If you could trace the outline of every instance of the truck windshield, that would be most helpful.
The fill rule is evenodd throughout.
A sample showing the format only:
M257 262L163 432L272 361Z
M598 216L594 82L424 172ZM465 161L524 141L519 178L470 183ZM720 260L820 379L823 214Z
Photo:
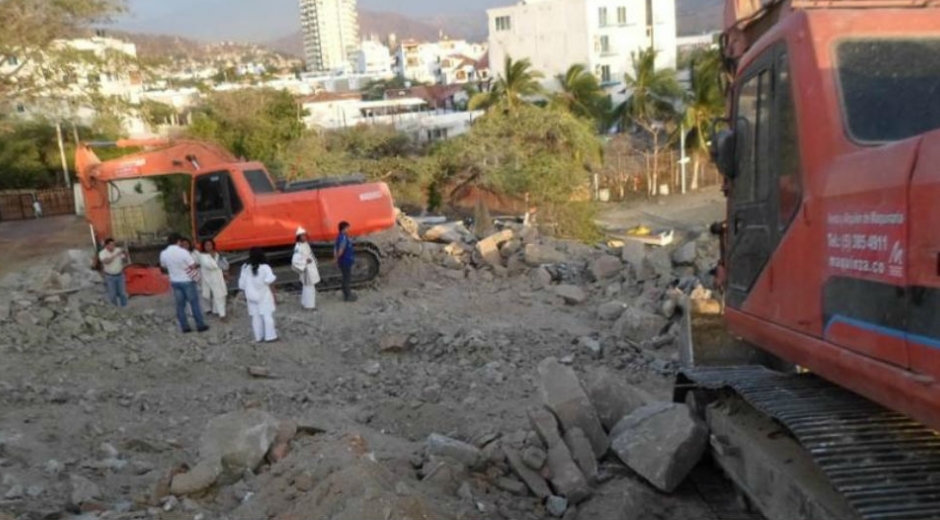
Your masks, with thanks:
M842 41L836 45L838 75L849 134L858 141L876 143L901 140L940 128L940 37L928 38L867 38Z

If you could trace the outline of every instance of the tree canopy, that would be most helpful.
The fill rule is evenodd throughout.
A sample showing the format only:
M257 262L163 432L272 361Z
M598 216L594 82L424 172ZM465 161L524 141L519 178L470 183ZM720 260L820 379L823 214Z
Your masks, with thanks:
M543 94L543 90L539 81L544 77L541 72L533 70L530 60L526 59L515 61L508 55L504 62L503 70L496 81L488 92L483 92L472 98L469 105L471 109L484 109L498 105L502 105L512 110L525 102L524 98L536 96Z
M577 64L571 66L565 73L556 77L559 84L561 91L552 97L552 105L566 110L579 117L592 120L600 131L605 130L610 119L611 103L610 98L604 91L595 75L591 74L584 65Z

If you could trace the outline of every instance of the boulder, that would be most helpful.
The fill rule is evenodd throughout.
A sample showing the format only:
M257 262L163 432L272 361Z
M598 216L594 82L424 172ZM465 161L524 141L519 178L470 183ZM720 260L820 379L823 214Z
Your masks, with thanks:
M587 300L587 296L584 290L577 286L564 284L566 285L558 285L554 290L555 294L563 299L566 304L573 305L580 304Z
M527 415L533 428L544 445L549 448L563 441L562 440L558 428L556 417L547 409L540 407L532 407L527 410Z
M539 363L538 372L540 379L539 389L542 402L555 414L565 431L576 427L581 429L590 441L596 458L603 457L609 446L609 442L600 421L590 400L582 388L573 370L559 363L557 359L550 357Z
M514 449L504 445L502 447L511 468L523 481L536 497L545 498L551 495L551 492L546 481L538 472L527 466L518 452ZM543 464L545 459L543 453Z
M623 268L621 260L614 256L605 254L595 260L594 261L591 266L591 272L596 280L607 280L615 277L620 274Z
M622 419L612 430L612 448L621 461L663 492L673 492L700 460L706 448L708 436L707 427L694 416L690 408L684 404L674 403L660 403L642 407Z
M598 318L605 321L615 321L622 315L627 306L626 304L618 301L611 301L601 304L598 308Z
M526 466L536 471L541 470L545 463L547 455L544 449L536 446L528 446L521 452L521 457Z
M622 248L622 258L625 263L634 268L635 271L639 271L647 254L646 249L646 245L641 242L633 240L626 240Z
M513 239L514 235L513 231L507 229L494 234L476 243L475 250L479 255L488 265L502 265L503 257L500 251L500 245Z
M408 238L404 238L395 244L395 248L401 255L418 257L422 255L423 247L420 242Z
M433 226L422 234L422 238L427 241L443 243L462 242L473 241L473 234L466 228L462 222L451 222Z
M532 276L537 286L543 288L547 288L551 286L553 282L553 277L550 271L544 267L538 267L532 271L533 275Z
M551 483L557 493L565 497L572 503L579 503L590 497L591 491L584 476L573 459L568 447L562 441L547 450L547 463L551 476Z
M484 456L481 450L470 444L434 433L428 437L426 444L428 453L434 455L451 458L471 468L479 467L484 460Z
M629 384L622 377L605 368L600 368L588 372L581 381L593 405L604 428L610 431L618 421L635 410L654 402L655 398L645 390Z
M85 503L101 498L101 493L100 489L97 485L86 478L72 473L69 477L70 489L71 489L70 496L71 504L75 506L79 506Z
M564 436L565 443L571 452L572 456L582 473L589 483L596 482L598 474L597 462L590 442L580 428L575 427L568 430Z
M531 243L526 243L524 250L524 259L527 264L533 267L538 267L545 264L565 263L566 259L565 255L555 249L548 246Z
M619 337L625 337L635 342L639 342L656 337L669 322L663 317L636 307L628 306L614 325L614 334Z
M672 263L669 255L664 248L658 247L648 253L644 261L644 266L652 271L653 275L660 278L670 278L672 271Z
M280 423L271 415L257 408L232 412L211 419L201 438L199 451L200 461L213 462L217 460L221 463L223 474L238 478L247 470L253 470L257 468L275 440Z
M672 256L672 260L675 265L694 265L698 255L698 244L694 241L690 241L673 251Z
M222 474L223 470L220 459L216 458L209 458L201 460L194 468L185 473L180 473L173 476L170 487L170 492L174 495L179 496L193 494L208 488L214 484Z

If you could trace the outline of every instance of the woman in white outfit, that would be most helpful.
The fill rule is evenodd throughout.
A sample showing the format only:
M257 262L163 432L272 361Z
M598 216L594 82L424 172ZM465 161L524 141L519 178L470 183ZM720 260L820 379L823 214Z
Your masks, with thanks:
M252 327L256 342L271 342L277 340L273 315L275 310L275 300L271 285L277 279L267 262L263 250L259 248L251 248L249 255L249 262L243 266L239 281L239 289L244 291L248 306L248 312L252 319Z
M301 304L304 309L315 309L316 305L316 290L315 285L320 282L320 277L317 264L316 259L308 242L306 231L303 227L299 227L296 231L296 243L294 253L292 259L292 267L294 271L298 273L302 287Z
M196 253L196 259L200 267L201 275L200 290L202 298L208 302L209 313L213 313L219 316L222 320L226 322L226 308L227 286L225 278L229 267L228 262L216 250L214 240L208 239L202 242L202 253Z

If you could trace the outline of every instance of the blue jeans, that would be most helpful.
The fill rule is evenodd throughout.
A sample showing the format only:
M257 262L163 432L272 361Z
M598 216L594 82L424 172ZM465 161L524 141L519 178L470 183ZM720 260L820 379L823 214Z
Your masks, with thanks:
M205 324L199 298L198 285L194 282L173 282L171 285L175 300L177 317L183 333L191 331L186 314L186 306L189 305L192 314L198 330L203 330L207 328Z
M104 277L108 299L114 306L125 307L128 302L125 277L123 273L116 275L105 274Z

